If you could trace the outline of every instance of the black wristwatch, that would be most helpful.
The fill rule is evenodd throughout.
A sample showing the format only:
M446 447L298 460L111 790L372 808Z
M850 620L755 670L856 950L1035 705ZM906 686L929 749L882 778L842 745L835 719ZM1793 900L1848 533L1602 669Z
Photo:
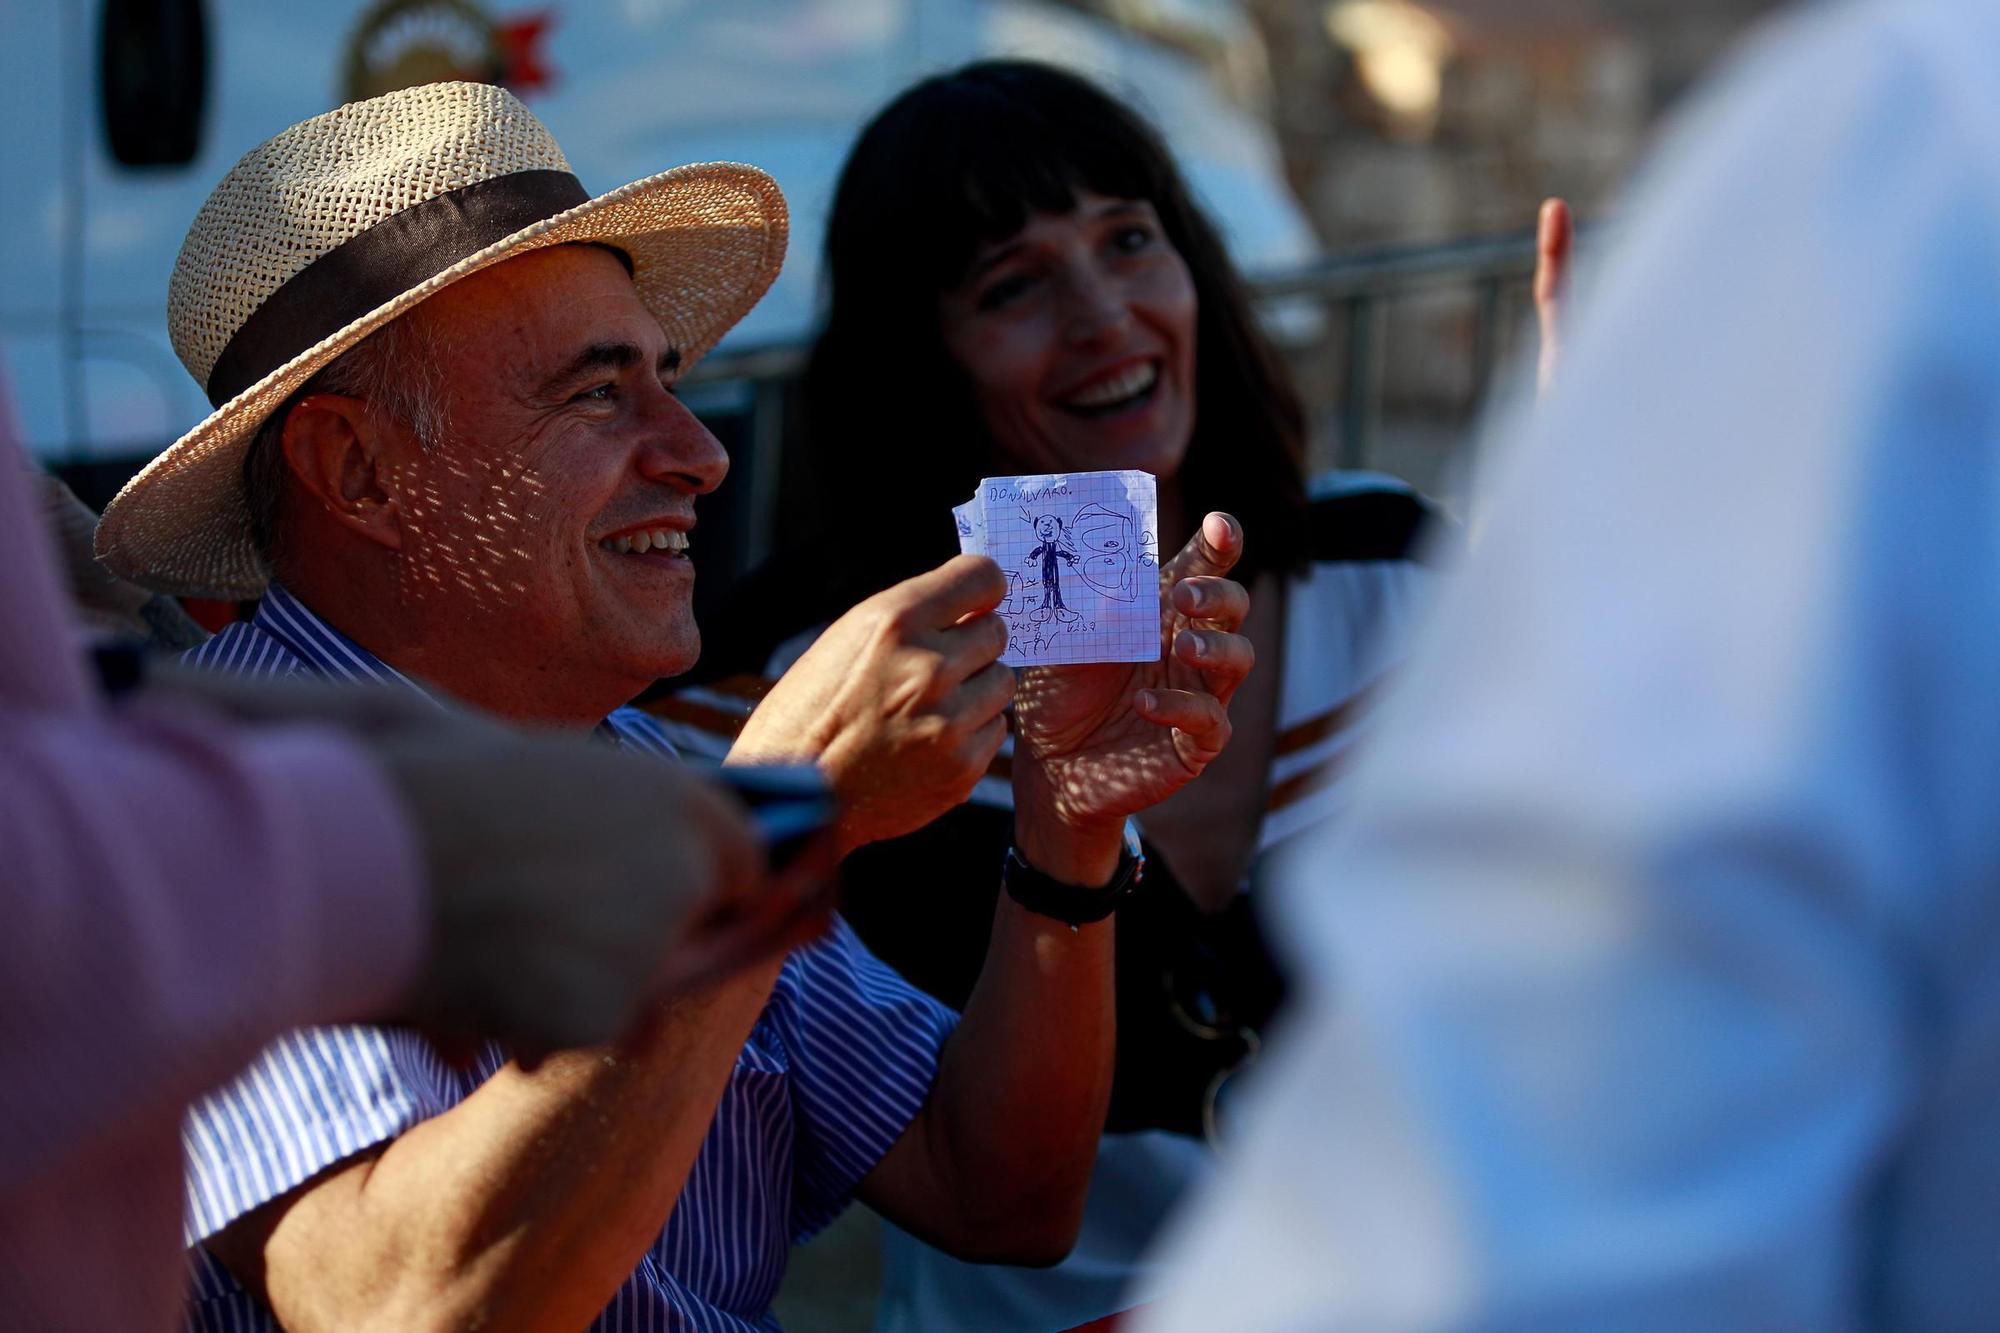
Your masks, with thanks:
M1110 916L1137 888L1143 878L1145 860L1135 824L1128 820L1124 829L1124 843L1115 873L1107 884L1097 887L1084 887L1057 880L1029 864L1014 846L1010 846L1003 863L1002 884L1009 896L1028 911L1064 922L1073 927L1098 922Z

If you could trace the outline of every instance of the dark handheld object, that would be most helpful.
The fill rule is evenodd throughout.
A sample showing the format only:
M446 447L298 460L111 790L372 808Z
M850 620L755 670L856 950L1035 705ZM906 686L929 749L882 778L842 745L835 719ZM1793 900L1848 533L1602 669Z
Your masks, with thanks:
M747 806L763 838L770 867L774 872L782 868L831 825L839 812L834 793L818 769L810 765L750 765L718 767L714 774Z
M110 639L91 644L90 660L100 688L106 698L121 699L135 692L144 684L147 675L148 655L146 644L130 639Z

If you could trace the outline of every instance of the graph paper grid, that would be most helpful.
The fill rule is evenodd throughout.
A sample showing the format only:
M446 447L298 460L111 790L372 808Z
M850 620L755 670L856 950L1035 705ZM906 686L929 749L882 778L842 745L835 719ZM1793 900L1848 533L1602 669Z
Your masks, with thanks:
M1161 653L1155 477L1145 471L1125 470L985 478L971 500L953 510L962 551L990 556L1008 577L1008 595L997 610L1010 627L1009 647L1001 660L1011 666L1156 661Z

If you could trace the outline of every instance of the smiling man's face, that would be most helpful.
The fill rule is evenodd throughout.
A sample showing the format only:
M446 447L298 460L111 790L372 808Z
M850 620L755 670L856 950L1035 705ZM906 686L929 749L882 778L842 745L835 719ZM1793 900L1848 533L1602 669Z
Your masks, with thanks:
M586 682L634 693L656 678L685 671L699 654L699 636L690 611L694 568L687 551L696 497L716 489L728 467L723 448L669 390L680 363L616 255L599 247L567 245L520 256L447 287L412 313L437 351L445 405L445 437L434 449L405 452L393 482L402 511L401 593L424 607L426 632L452 639L451 647L574 685Z

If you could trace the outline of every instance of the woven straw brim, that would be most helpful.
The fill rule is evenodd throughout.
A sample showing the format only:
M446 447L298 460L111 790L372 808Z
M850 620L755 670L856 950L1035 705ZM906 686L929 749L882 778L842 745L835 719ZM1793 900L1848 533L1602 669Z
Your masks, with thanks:
M789 229L785 202L772 178L752 167L718 162L679 167L614 190L493 243L324 339L226 403L148 464L108 505L97 531L97 556L112 572L157 592L234 599L255 598L264 591L269 576L252 543L242 478L243 454L264 420L311 377L362 339L452 283L532 249L593 240L617 246L632 258L637 293L681 354L684 373L759 301L781 268Z

